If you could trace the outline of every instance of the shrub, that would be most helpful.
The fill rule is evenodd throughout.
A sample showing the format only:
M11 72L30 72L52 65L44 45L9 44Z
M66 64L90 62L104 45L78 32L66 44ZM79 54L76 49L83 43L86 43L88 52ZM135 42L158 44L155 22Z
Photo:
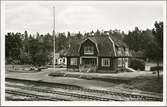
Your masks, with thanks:
M50 73L49 76L52 76L61 77L65 75L65 73L53 72L55 73Z
M151 67L150 70L153 71L157 71L159 68L159 70L163 70L163 66L153 66L155 67Z
M138 70L144 70L145 68L145 64L144 60L140 59L131 59L130 62L129 66L134 69L136 70L140 69Z

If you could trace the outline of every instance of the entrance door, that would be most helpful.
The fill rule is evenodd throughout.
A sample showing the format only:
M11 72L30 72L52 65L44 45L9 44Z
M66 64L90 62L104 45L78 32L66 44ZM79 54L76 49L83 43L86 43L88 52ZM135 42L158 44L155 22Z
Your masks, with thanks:
M83 63L82 61L83 65L85 65L86 67L95 66L97 65L97 59L95 58L84 58L82 59Z

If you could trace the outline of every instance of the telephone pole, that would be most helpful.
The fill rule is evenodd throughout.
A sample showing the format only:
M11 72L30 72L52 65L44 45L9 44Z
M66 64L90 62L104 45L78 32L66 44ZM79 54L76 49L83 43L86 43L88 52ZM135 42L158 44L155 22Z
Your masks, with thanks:
M55 6L53 6L53 66L55 72Z

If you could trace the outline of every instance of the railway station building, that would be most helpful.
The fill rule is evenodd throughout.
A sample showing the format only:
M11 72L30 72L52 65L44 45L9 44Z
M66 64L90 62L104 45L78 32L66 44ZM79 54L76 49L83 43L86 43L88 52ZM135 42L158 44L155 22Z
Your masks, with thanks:
M96 35L90 36L88 36L84 38L79 42L71 44L68 50L66 55L67 59L67 69L74 69L80 71L82 71L82 69L90 68L94 69L94 72L114 72L121 69L128 67L128 64L129 50L126 44L120 39L115 36L116 37L106 34L105 34L101 36Z

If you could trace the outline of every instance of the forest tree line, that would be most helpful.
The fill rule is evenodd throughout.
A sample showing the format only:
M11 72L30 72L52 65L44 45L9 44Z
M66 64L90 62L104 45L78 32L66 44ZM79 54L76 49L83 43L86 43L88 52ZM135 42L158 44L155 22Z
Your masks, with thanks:
M154 28L152 29L140 30L137 26L133 31L129 31L126 35L125 33L120 31L121 30L116 30L102 31L98 30L85 33L84 34L79 32L74 34L69 32L67 34L63 33L58 33L55 37L55 48L56 52L58 52L62 50L66 50L68 49L70 44L78 41L78 40L83 38L92 34L96 35L103 36L104 32L108 32L110 36L116 36L120 38L126 43L130 50L131 50L137 54L141 54L145 57L153 61L159 62L163 60L163 22L155 22L154 24ZM53 45L53 38L52 34L49 33L45 34L39 34L38 31L35 35L29 34L26 30L23 34L18 32L16 33L12 32L8 32L5 36L5 51L6 63L9 64L25 64L40 65L44 65L49 63L52 61Z

